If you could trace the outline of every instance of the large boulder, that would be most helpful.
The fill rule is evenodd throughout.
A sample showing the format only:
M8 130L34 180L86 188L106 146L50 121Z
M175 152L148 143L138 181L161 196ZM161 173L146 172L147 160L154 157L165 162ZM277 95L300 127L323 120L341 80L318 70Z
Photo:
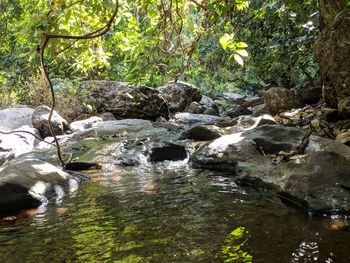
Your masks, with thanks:
M169 109L172 113L184 111L192 102L200 102L202 97L200 90L195 86L188 83L177 81L179 82L171 82L163 87L159 87L158 89L160 93L165 100L169 107Z
M51 110L48 106L42 105L43 106L38 106L34 111L32 117L32 123L35 128L38 129L42 138L52 136L51 131L50 131L48 122L50 110ZM68 123L60 114L55 111L53 111L53 115L52 116L51 121L55 135L61 135L68 131L70 131L70 128Z
M33 111L34 113L34 109L26 107L20 107L16 108L11 108L0 110L0 131L11 131L25 125L33 127L32 126L32 120L31 122Z
M30 125L26 125L14 130L10 133L4 134L0 132L0 151L1 155L5 156L9 154L13 154L14 156L18 156L24 153L30 152L39 144L40 140L40 134L38 130Z
M274 113L279 113L299 107L301 104L294 92L285 88L270 88L268 91L267 89L264 99L265 106Z
M96 108L97 112L111 112L117 119L130 118L155 120L159 117L169 118L169 112L168 107L158 90L144 86L139 86L135 88L126 83L114 81L107 81L97 80L95 81L86 81L82 82L81 87L82 92L88 93L90 99L90 103Z
M44 203L48 202L54 198L56 202L60 202L65 194L74 193L77 189L78 183L85 178L81 176L73 176L51 164L40 160L30 159L24 160L14 160L7 163L7 164L0 168L0 190L1 194L0 201L0 210L20 210L26 208L36 207Z
M199 148L192 156L190 160L195 167L215 170L230 171L242 182L251 184L260 187L267 187L276 192L286 200L298 205L308 212L319 215L350 214L350 203L346 200L350 200L350 148L338 142L311 135L306 131L298 128L275 125L264 125L247 131L223 136ZM304 144L304 149L300 152L300 147Z

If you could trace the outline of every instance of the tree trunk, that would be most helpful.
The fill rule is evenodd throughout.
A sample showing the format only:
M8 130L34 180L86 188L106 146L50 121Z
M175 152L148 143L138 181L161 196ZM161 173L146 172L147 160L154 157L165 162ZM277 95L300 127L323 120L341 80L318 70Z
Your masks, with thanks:
M321 76L323 84L323 99L327 106L334 108L337 108L340 101L350 96L350 9L346 9L347 0L320 0L319 3L321 16L324 27L320 33L319 37L316 44L316 57L320 67Z

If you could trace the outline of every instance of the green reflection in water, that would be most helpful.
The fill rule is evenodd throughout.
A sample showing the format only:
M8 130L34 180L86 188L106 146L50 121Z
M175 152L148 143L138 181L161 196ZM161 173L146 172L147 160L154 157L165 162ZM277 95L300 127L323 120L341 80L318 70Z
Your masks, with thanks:
M232 231L226 238L224 242L225 242L225 246L224 244L220 249L220 256L224 261L225 263L232 262L242 262L251 263L253 258L252 255L246 251L245 252L248 239L248 231L243 227L238 227Z

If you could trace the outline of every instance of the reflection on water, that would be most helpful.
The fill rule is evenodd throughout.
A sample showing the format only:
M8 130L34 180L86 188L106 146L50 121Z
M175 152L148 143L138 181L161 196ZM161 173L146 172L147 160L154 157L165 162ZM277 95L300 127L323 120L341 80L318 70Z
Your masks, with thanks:
M251 189L237 186L233 178L223 174L195 171L180 163L170 163L172 166L114 169L106 166L103 172L92 174L93 179L76 192L74 196L64 198L53 204L26 211L16 217L10 216L0 221L0 262L252 262L350 262L348 246L350 239L350 233L346 219L323 219L311 218L283 204L274 196L266 192L256 192Z

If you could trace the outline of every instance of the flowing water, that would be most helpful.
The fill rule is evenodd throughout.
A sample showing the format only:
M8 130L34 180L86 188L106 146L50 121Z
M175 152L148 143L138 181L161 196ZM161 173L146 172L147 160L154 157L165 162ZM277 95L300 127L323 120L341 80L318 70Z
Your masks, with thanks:
M300 211L285 205L273 194L236 185L233 176L218 173L198 171L188 168L186 164L164 164L157 167L129 168L121 170L113 169L92 173L92 179L80 188L74 195L37 209L24 211L16 218L7 216L0 224L0 262L197 262L350 262L350 232L346 219L325 219L311 217Z

